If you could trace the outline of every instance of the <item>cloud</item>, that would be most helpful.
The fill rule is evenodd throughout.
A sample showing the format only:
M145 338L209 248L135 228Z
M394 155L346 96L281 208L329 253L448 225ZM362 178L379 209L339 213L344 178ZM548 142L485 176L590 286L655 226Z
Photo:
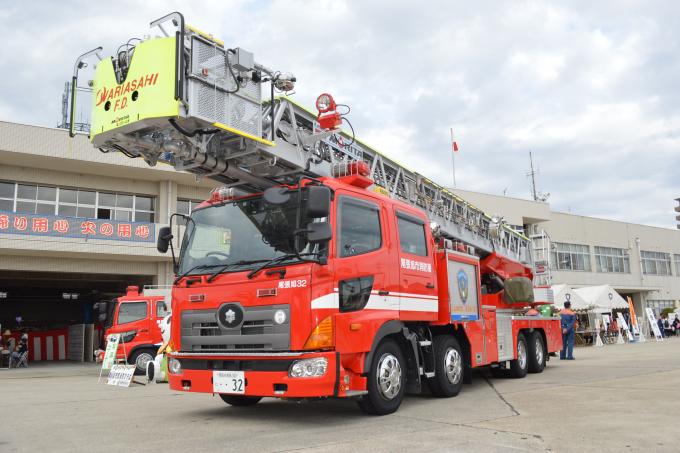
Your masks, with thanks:
M449 128L453 127L462 151L456 156L457 186L466 189L529 197L528 152L532 151L539 170L539 189L551 193L551 204L555 210L674 227L673 199L679 197L680 91L676 89L680 74L680 26L680 4L659 1L547 2L467 2L433 1L416 8L412 1L228 1L195 1L188 10L185 2L156 0L142 3L125 0L107 4L72 0L64 2L39 2L31 9L14 5L0 8L0 37L4 44L0 68L4 81L0 103L0 119L54 126L59 120L61 92L77 55L102 43L108 55L129 38L149 33L148 22L173 10L184 10L187 21L224 39L228 45L252 49L258 61L277 69L294 72L298 79L296 100L311 107L317 94L328 91L352 107L351 119L359 138L446 186L452 184Z

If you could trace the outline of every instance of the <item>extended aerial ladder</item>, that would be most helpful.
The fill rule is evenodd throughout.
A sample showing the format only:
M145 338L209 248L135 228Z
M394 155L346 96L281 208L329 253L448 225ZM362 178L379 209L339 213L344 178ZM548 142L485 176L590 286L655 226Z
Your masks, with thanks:
M114 57L100 60L95 69L90 139L103 152L121 152L130 157L141 157L151 166L163 161L178 170L193 173L197 179L209 178L245 192L255 193L278 184L294 184L302 174L313 177L336 175L355 161L366 162L376 191L419 207L428 213L438 236L461 243L482 255L494 252L528 265L532 264L530 239L506 226L499 216L491 217L445 188L372 148L339 128L340 121L334 122L332 128L323 128L319 120L325 115L341 118L330 96L317 103L318 116L285 96L275 97L275 92L292 92L296 79L291 74L274 71L256 62L251 53L239 48L229 49L219 40L186 24L181 14L173 13L151 23L162 34L139 42L130 41L120 47ZM72 87L76 88L78 73L85 59L99 54L99 48L82 55L75 64ZM262 94L268 88L268 97L263 99Z

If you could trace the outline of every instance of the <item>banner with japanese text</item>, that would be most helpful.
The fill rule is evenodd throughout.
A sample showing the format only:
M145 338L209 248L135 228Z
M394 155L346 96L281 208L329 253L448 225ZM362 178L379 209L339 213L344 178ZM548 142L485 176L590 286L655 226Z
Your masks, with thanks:
M154 223L116 221L107 219L92 219L6 212L0 211L0 233L39 236L50 236L76 238L125 241L144 242L155 242L155 227Z

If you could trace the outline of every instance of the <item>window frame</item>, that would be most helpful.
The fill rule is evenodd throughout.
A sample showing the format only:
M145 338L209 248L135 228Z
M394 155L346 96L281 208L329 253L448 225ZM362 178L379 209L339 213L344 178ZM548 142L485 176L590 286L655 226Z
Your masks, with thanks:
M643 275L658 276L672 276L671 257L671 253L645 250L644 250L640 250L641 264ZM660 272L661 267L665 268L666 272ZM659 266L662 262L665 266ZM653 266L653 272L650 270Z
M426 222L422 219L412 214L396 209L395 210L395 216L399 247L400 252L411 255L426 258L430 256L430 251L428 245L426 226ZM422 227L423 237L422 235L425 254L413 253L403 249L401 238L402 234L399 222L401 220L412 223Z
M562 271L587 272L592 272L592 263L590 245L586 244L581 244L557 242L552 242L556 249L551 251L551 258L555 265L555 270ZM581 257L585 258L583 269L574 268L574 263L579 262L577 257ZM560 259L560 255L568 257L569 263L568 265L563 265ZM583 250L576 250L577 246L585 249Z
M116 316L116 324L121 325L128 324L141 321L149 317L149 305L148 301L139 300L137 301L124 301L119 303L119 305ZM122 308L127 304L144 304L146 307L145 315L140 318L124 322L121 322L120 317Z
M116 211L125 211L129 213L129 220L117 220L122 222L139 223L155 223L156 217L156 201L157 197L153 195L102 191L94 189L74 187L64 187L53 185L46 185L16 181L0 180L0 183L13 185L13 198L1 197L0 200L12 202L11 213L21 214L59 216L88 219L115 220ZM36 189L34 199L19 197L19 186L29 186ZM102 206L100 202L100 194L107 194L114 195L116 202L116 207ZM53 201L39 199L40 188L55 189L55 197ZM117 207L118 196L132 197L132 207ZM33 212L17 212L17 207L20 202L34 204ZM80 192L94 194L94 200L92 204L80 201ZM75 191L75 201L62 201L62 191ZM150 210L137 207L138 198L149 199L151 204ZM50 205L54 209L49 213L37 213L38 205ZM99 217L97 212L101 209L110 209L111 213L110 218ZM78 215L81 208L93 211L93 216ZM75 215L63 214L62 210L66 207L70 207L75 211ZM151 220L137 220L138 214L147 214Z
M630 274L630 255L627 249L614 247L600 246L594 246L595 269L599 273L607 273ZM620 271L614 270L618 267L624 269ZM602 266L603 262L607 266Z
M353 195L347 195L343 194L338 196L336 216L336 227L337 237L335 241L336 257L340 259L347 258L352 258L381 250L385 246L384 233L381 205L376 201L358 197ZM358 253L349 255L342 255L343 249L341 245L342 236L342 224L343 206L346 204L353 204L361 208L373 210L377 213L380 243L376 248Z

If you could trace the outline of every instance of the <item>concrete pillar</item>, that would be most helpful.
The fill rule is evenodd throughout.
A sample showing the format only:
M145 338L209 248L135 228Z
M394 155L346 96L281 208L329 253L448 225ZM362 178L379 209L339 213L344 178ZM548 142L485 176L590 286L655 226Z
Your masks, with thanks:
M158 218L157 223L168 225L172 214L176 212L177 204L177 183L173 181L159 181L158 213Z

